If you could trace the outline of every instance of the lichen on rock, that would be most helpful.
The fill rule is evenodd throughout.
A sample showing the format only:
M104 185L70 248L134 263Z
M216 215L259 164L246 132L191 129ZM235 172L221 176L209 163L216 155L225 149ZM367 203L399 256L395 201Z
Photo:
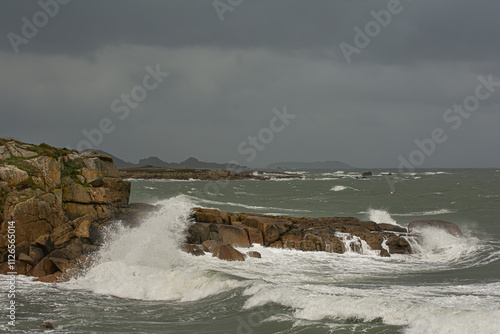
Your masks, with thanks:
M35 145L23 143L12 139L0 139L0 273L9 272L7 262L7 236L8 222L15 222L16 250L16 271L21 274L43 277L43 281L54 281L60 278L63 271L76 266L79 261L85 261L87 251L95 248L93 244L99 239L97 235L100 228L111 221L118 214L124 215L123 209L129 205L130 182L122 180L115 165L109 156L92 152L80 153L66 149L59 149L45 144Z

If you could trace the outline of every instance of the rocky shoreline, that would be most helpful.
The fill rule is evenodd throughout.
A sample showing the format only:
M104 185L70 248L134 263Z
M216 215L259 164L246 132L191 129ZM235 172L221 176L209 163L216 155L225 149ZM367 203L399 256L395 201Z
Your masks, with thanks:
M390 254L412 254L412 248L407 239L408 235L406 229L399 226L386 224L379 224L369 221L361 221L354 217L301 218L285 216L273 216L257 214L223 212L213 209L194 208L192 217L195 223L190 226L188 230L187 244L182 247L186 250L195 249L209 250L206 242L224 244L236 247L250 247L255 244L269 247L294 249L304 251L319 251L339 253L344 253L348 251L361 252L366 244L371 249L379 252L380 256L390 256Z
M238 172L224 169L220 170L191 169L183 168L168 168L145 166L146 167L123 168L119 169L120 176L124 179L160 179L183 180L197 180L210 181L233 180L270 180L271 177L262 175L262 173L253 171L242 171ZM288 173L274 173L276 178L294 178L298 176Z
M126 217L131 220L137 219L141 212L149 210L148 205L129 206L130 182L122 180L116 167L109 156L90 152L79 154L75 151L55 148L45 144L37 145L27 144L13 140L0 139L0 273L5 274L9 272L38 277L43 281L50 282L60 279L63 273L83 267L88 264L88 256L98 249L100 230L105 226L120 217Z
M362 254L368 249L372 255L374 250L379 256L389 257L393 254L413 254L412 242L421 243L420 231L427 228L436 228L458 237L463 237L462 232L458 226L451 222L436 220L419 220L411 222L407 229L398 225L380 224L370 221L362 221L353 217L325 217L319 218L276 216L258 214L223 212L216 209L193 208L192 217L194 223L188 228L186 243L181 246L182 250L197 256L210 252L215 256L224 260L237 261L244 261L246 256L233 247L248 248L256 244L267 247L336 253L354 252ZM247 255L253 257L261 257L250 250Z
M120 173L109 156L92 152L79 153L64 149L58 149L45 144L37 145L27 144L13 140L0 139L0 274L14 273L36 277L43 282L62 281L91 265L92 256L102 244L101 236L103 228L118 220L130 226L141 224L145 217L157 208L152 205L136 203L129 204L130 182L123 180ZM340 253L351 251L361 253L367 249L386 257L396 254L413 254L410 239L418 242L418 229L436 227L461 237L461 230L453 223L441 221L416 221L409 224L410 232L401 226L364 221L351 217L303 218L245 213L222 212L215 209L194 208L192 212L192 223L186 230L186 240L179 248L194 255L202 255L208 252L221 259L232 261L244 261L246 256L261 257L258 252L250 251L245 255L234 248L248 248L256 244L268 247ZM225 171L222 175L210 170L205 172L215 179L222 177L241 177L236 172ZM185 177L187 173L181 172L177 177Z

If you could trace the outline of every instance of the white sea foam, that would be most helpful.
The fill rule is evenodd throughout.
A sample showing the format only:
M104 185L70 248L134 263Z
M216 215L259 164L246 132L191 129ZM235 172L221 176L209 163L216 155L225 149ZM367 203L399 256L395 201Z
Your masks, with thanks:
M330 286L325 292L321 293L310 291L314 286L308 286L304 289L297 286L293 287L282 287L271 284L261 283L246 289L245 294L250 296L244 307L250 309L274 302L293 309L295 318L304 320L341 319L345 320L356 319L367 321L374 321L380 319L386 324L393 325L406 326L405 332L410 334L423 333L498 333L500 329L500 323L493 321L500 317L499 300L486 300L480 297L467 294L457 294L442 286L440 291L429 293L426 286L410 289L406 286L393 286L375 289L361 289ZM498 284L492 284L485 287L488 291L498 288ZM469 289L476 289L475 285Z
M415 257L422 260L436 263L440 262L444 262L448 263L456 261L468 261L474 254L479 252L484 246L477 238L471 237L456 237L439 228L427 228L425 229L419 230L419 242L411 238L408 238L411 244Z
M451 173L450 173L442 171L437 171L435 172L425 172L422 174L427 175L438 175L453 174Z
M148 300L169 300L192 301L223 292L245 284L241 282L227 278L206 271L200 270L190 262L191 256L178 250L178 246L184 237L184 231L189 223L188 215L193 204L189 202L183 197L178 197L161 202L161 211L150 216L143 224L136 228L119 227L108 233L105 245L99 252L97 262L85 275L66 284L67 286L82 289L87 289L100 294L107 294L125 298Z
M358 238L343 238L349 251L343 254L320 252L310 252L254 246L262 255L262 259L247 258L244 262L227 262L208 256L196 257L180 252L176 246L183 238L182 231L187 226L189 209L193 204L186 200L186 195L161 202L163 210L146 220L140 227L133 229L119 228L110 234L110 238L100 253L101 260L83 277L66 284L70 288L86 289L99 293L134 299L194 301L237 288L244 288L244 310L262 306L270 307L276 303L292 309L295 321L312 321L332 319L348 321L354 318L364 321L382 320L384 324L405 326L406 333L466 333L470 332L495 333L500 329L498 323L491 320L500 318L500 283L466 285L412 286L396 284L376 286L370 281L364 286L357 284L353 286L348 282L363 282L368 277L392 279L396 274L408 274L426 271L442 271L473 257L482 245L472 237L457 238L442 231L430 230L422 233L422 244L415 248L417 255L394 255L389 258L382 258ZM374 221L395 223L387 211L371 209L369 212ZM249 249L239 248L243 253ZM349 244L356 244L352 249Z
M352 187L339 185L333 187L329 190L337 192L345 190L350 189L350 190L359 191L358 189Z
M253 205L248 205L240 203L228 202L223 202L205 199L203 199L191 196L188 196L193 202L198 203L202 203L216 205L224 205L237 207L241 207L249 209L258 210L277 210L287 212L310 212L309 210L305 210L291 209L272 207L268 207Z
M368 214L368 219L377 223L381 224L383 223L385 224L400 225L392 218L390 213L384 210L374 209L369 209Z
M392 216L423 216L436 215L452 213L455 212L445 208L441 208L443 209L431 210L429 211L413 212L399 214L393 213Z

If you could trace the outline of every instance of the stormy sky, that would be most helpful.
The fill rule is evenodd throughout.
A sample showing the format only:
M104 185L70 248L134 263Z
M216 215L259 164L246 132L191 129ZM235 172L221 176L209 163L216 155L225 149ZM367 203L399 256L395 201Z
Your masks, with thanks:
M0 136L61 147L101 149L129 161L151 156L175 163L193 156L205 161L227 162L231 160L254 168L278 161L314 161L337 160L359 167L398 167L403 161L415 167L500 167L500 114L500 1L402 1L188 0L163 1L49 0L33 1L11 0L0 2Z

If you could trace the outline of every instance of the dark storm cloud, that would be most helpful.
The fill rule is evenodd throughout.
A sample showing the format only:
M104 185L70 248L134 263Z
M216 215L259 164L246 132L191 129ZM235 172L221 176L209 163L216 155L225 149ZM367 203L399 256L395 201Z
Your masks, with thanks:
M228 11L223 14L225 20L221 22L211 1L202 0L188 1L74 1L60 7L60 11L40 33L36 38L23 48L25 52L38 52L77 55L83 55L94 52L108 45L125 44L137 44L166 47L201 46L236 48L262 47L286 51L307 49L312 50L333 47L337 53L337 45L343 41L352 43L355 34L353 28L358 25L361 29L373 18L370 12L386 9L389 1L354 2L350 1L242 1L232 12ZM402 12L392 18L391 26L380 34L360 59L367 61L405 62L428 58L477 60L494 59L500 48L500 44L496 43L500 29L500 22L497 18L500 7L499 1L463 1L459 2L445 1L439 2L400 0ZM9 1L2 3L1 20L3 37L9 32L19 32L22 26L21 17L25 16L30 19L40 8L36 1ZM12 49L5 39L1 45L4 50Z
M114 131L105 135L99 148L131 160L155 154L166 160L178 161L193 155L205 160L220 161L235 160L247 165L264 165L279 160L341 160L359 166L397 166L399 155L408 156L415 148L414 139L424 140L436 126L445 128L449 137L425 162L424 166L499 166L499 158L491 153L491 145L500 139L497 131L500 88L481 104L479 110L463 121L463 125L456 131L443 121L444 112L474 92L479 76L492 73L498 82L500 22L497 17L500 5L497 1L460 2L400 1L400 13L392 15L388 25L347 62L339 46L343 42L355 46L355 26L364 30L367 23L374 20L372 11L386 10L390 1L264 1L244 0L220 19L211 1L73 1L59 7L59 12L15 53L7 35L11 33L22 35L23 16L30 20L41 8L37 1L5 1L0 4L0 65L1 69L0 96L2 103L0 135L14 136L22 140L74 147L86 137L81 132L98 128L100 120L107 118L113 122ZM297 116L252 162L238 152L238 145L269 125L273 108L284 108ZM122 120L112 107L112 103L142 83L147 67L157 65L171 74Z

